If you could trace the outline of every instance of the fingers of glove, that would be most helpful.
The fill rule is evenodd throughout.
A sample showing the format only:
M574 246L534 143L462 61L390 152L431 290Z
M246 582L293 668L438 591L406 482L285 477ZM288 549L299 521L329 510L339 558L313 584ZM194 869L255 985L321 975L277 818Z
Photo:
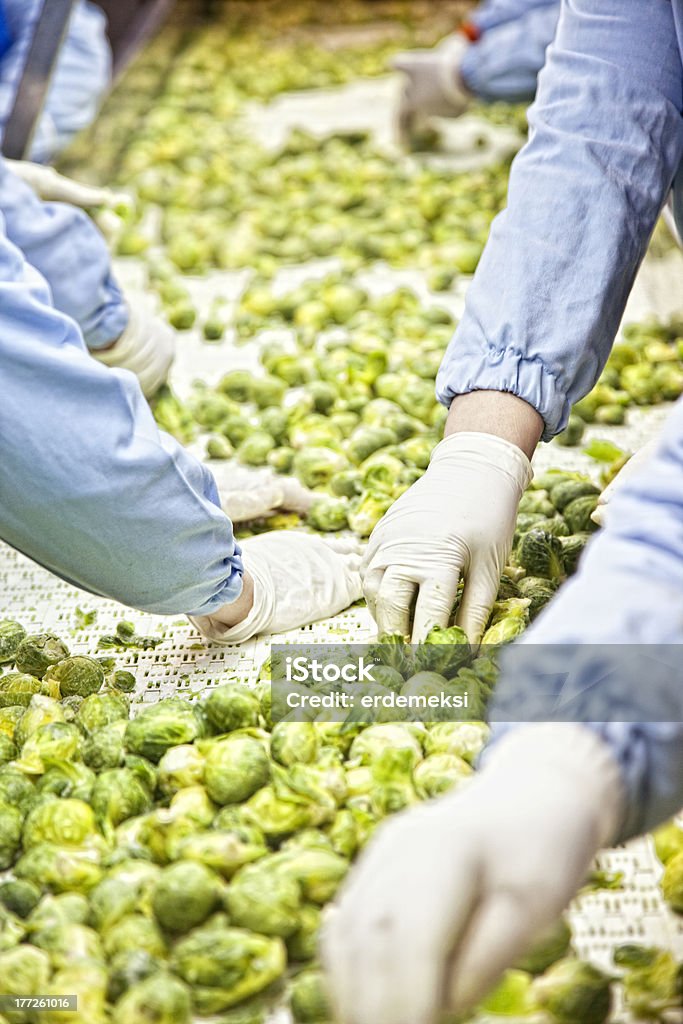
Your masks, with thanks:
M403 574L400 568L392 566L384 572L375 603L375 617L379 633L398 634L405 636L410 635L411 617L418 584L413 580Z
M424 583L420 587L415 608L413 623L412 643L422 643L433 626L448 627L456 597L460 573L458 569L454 567L450 573L440 578L433 578Z
M500 578L500 573L495 563L474 559L466 576L461 601L456 618L456 624L465 630L471 644L478 643L484 630L497 595Z
M373 619L377 620L376 606L377 602L377 598L385 571L385 568L367 571L365 567L365 557L361 563L361 573L363 593L369 610Z
M363 545L356 537L339 537L335 538L331 537L321 537L319 540L332 550L339 554L352 554L358 556L357 560L358 568L361 566L363 551Z

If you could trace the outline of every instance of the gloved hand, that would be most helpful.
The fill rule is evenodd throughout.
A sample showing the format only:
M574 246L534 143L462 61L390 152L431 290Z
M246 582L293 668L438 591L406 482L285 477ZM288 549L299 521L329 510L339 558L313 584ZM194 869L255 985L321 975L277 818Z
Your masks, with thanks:
M307 513L317 496L294 478L278 475L268 468L258 469L237 466L230 461L210 465L216 482L223 510L233 523L241 523L269 516L281 510L293 512L303 515Z
M252 577L254 590L253 606L247 617L236 625L226 625L226 621L232 622L231 606L227 605L212 616L190 617L193 624L209 639L218 643L238 643L260 634L281 633L339 613L361 597L361 588L359 572L360 555L355 541L327 540L300 531L273 531L241 542L244 571Z
M143 392L148 398L154 395L166 381L175 355L175 336L173 330L163 321L136 303L129 306L130 315L128 324L121 336L108 348L91 350L91 355L107 366L128 369L138 377Z
M84 209L102 207L113 209L122 206L132 206L133 199L127 194L80 183L60 174L51 167L27 161L6 160L9 169L20 178L43 200L65 202Z
M410 146L412 139L424 128L431 117L457 117L464 113L471 101L471 95L465 87L460 76L460 66L469 42L463 35L450 35L433 49L407 51L396 56L392 66L405 74L406 78L399 106L397 124L399 139L402 145Z
M468 1010L556 919L581 884L594 854L614 837L620 822L622 798L620 772L606 744L586 727L567 723L520 726L494 745L481 772L458 792L403 812L382 826L349 876L323 926L322 954L340 1024L435 1024L444 1008L456 1014Z
M471 642L476 642L484 629L512 543L519 500L532 475L530 462L518 446L492 435L478 432L453 432L436 446L427 472L394 503L372 532L361 569L365 596L380 633L411 634L410 614L417 591L412 631L412 642L420 642L434 625L448 626L461 574L466 582L456 621L466 632Z
M600 526L604 526L607 516L611 514L608 510L608 506L617 491L635 474L645 467L656 449L657 441L650 441L632 455L613 479L602 492L598 500L597 506L591 516L592 520Z

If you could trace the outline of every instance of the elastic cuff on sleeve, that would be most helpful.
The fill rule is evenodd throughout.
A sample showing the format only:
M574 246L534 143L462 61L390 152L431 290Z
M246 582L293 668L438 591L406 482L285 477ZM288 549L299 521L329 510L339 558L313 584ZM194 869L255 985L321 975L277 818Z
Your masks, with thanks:
M95 324L89 325L84 331L84 340L89 350L94 351L106 348L119 339L129 324L130 314L121 291L111 278L106 284L111 294L111 300L99 315Z

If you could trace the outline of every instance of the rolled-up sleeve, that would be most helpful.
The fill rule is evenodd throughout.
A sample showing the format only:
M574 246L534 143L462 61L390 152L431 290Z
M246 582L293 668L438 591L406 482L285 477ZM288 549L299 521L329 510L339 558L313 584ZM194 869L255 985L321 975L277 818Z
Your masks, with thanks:
M6 237L0 215L0 435L3 444L0 462L0 537L75 586L156 613L209 615L241 593L242 562L229 520L220 508L213 475L166 434L160 433L133 374L103 367L88 354L75 323L51 307L49 290L42 279Z
M546 440L564 428L571 405L590 390L608 357L632 284L683 153L683 76L671 0L654 0L647 4L624 4L619 0L565 0L530 114L530 139L512 165L507 208L494 221L489 239L467 297L464 315L448 348L437 379L437 396L448 406L456 395L479 389L510 391L529 402L544 419Z

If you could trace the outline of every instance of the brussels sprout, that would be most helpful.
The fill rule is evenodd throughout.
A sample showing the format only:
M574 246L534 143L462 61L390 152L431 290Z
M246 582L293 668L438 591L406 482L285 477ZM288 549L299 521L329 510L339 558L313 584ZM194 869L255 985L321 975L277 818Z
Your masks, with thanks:
M348 525L348 504L345 499L337 499L325 497L314 500L307 514L307 522L314 529L324 532L331 532L343 529Z
M144 950L134 949L117 954L109 966L109 973L107 987L107 1002L116 1003L130 988L159 971L161 967L160 961Z
M630 967L623 980L625 1003L632 1015L639 1020L666 1020L669 1010L680 1007L682 976L681 967L671 952L648 949L635 950L631 947L630 956L624 958L622 946L621 955L616 950L614 957L616 963L627 961L625 966Z
M674 911L683 913L683 853L676 853L667 860L661 882L662 892L665 900Z
M574 447L579 445L585 432L585 423L581 416L575 413L571 413L568 419L567 425L563 431L556 435L555 442L559 445L565 447Z
M100 864L101 852L93 842L87 848L65 847L44 843L33 847L20 858L13 868L17 876L58 892L84 892L95 886L102 876L102 870Z
M286 384L278 377L271 375L267 375L263 377L254 379L250 391L250 400L254 402L259 408L264 409L268 407L280 407L286 390Z
M217 875L203 864L190 860L179 862L164 868L154 883L151 893L151 904L156 920L164 931L176 933L186 932L205 921L215 907L219 897L219 881Z
M17 649L14 658L17 669L21 672L24 672L41 679L49 667L69 656L69 650L62 640L53 634L49 633L28 635L22 640Z
M239 460L247 465L256 466L262 466L266 464L268 454L277 446L271 435L263 431L254 431L247 437L242 442L238 447L236 453Z
M306 386L305 392L311 398L314 411L327 415L331 411L338 399L338 393L335 387L331 384L325 381L314 381Z
M22 944L12 948L0 951L0 995L29 996L43 995L46 991L51 972L51 966L48 954L34 945Z
M131 949L142 950L154 957L165 958L167 953L165 940L156 922L140 913L131 913L122 917L103 931L103 943L106 957L111 960L118 955Z
M89 918L89 907L88 898L83 894L75 892L67 892L55 895L49 894L43 897L39 904L31 914L28 921L29 929L35 933L51 929L59 925L75 924L85 924Z
M226 733L234 730L258 725L259 721L260 706L258 698L247 687L236 684L227 684L212 690L202 706L204 712L211 726L219 733Z
M209 796L218 804L240 803L246 800L259 789L267 784L270 774L270 766L268 756L261 743L255 739L235 737L229 737L212 744L206 754L204 773L204 782Z
M180 789L202 783L204 772L205 758L195 745L189 744L182 744L168 749L159 761L158 768L158 782L160 790L167 796L171 796Z
M264 842L257 842L242 836L236 831L213 831L207 834L188 835L178 843L175 852L179 859L196 861L219 873L225 877L231 877L237 869L264 856L268 852Z
M224 419L219 425L219 429L221 433L234 447L238 447L244 443L251 433L253 428L248 419L241 414L232 414Z
M544 531L538 530L529 530L520 540L516 553L517 560L529 575L536 576L552 580L560 580L564 574L564 568L562 556L562 546L559 539Z
M348 860L324 846L312 848L289 847L262 862L259 866L266 870L271 870L297 882L305 899L322 906L332 899L349 868ZM324 839L327 844L327 837L319 837Z
M529 610L530 619L533 620L542 609L551 599L554 595L557 589L557 584L555 581L533 576L528 576L521 580L518 586L520 596L530 601Z
M6 736L9 740L14 740L17 725L25 713L24 707L14 706L15 707L0 708L0 735Z
M349 753L349 760L366 765L372 764L385 750L397 750L406 749L410 751L413 768L422 757L422 748L414 732L409 727L399 724L381 723L369 727L361 732L353 741Z
M27 774L39 775L46 771L46 764L65 761L78 758L82 742L81 734L74 724L56 721L40 727L28 737L21 750L21 756L15 763L17 768Z
M0 805L6 804L18 810L23 817L34 803L36 798L36 791L31 781L13 765L8 765L0 768Z
M423 644L416 646L415 659L416 668L439 673L443 676L450 678L457 673L458 669L470 659L472 654L465 631L457 626L445 628L434 626L427 635Z
M97 831L95 817L89 805L82 800L70 798L50 799L37 805L30 811L25 820L22 839L24 850L28 850L37 845L45 843L64 846L84 846Z
M338 497L353 499L362 492L362 486L360 474L356 469L348 469L337 473L331 478L329 484L331 492Z
M440 753L452 754L463 759L471 765L475 762L488 737L488 726L479 722L444 722L435 724L428 730L424 741L425 749L428 755Z
M280 939L257 935L239 928L225 927L207 927L197 928L191 934L177 942L173 950L170 963L173 971L191 985L195 1010L200 1013L217 1013L229 1008L265 989L282 976L286 963L285 947Z
M219 435L208 439L206 446L206 454L209 459L230 459L234 453L234 448L227 438Z
M597 525L592 521L591 517L597 505L598 499L595 495L588 495L574 500L564 507L563 514L564 518L569 528L572 533L587 532L593 532L597 529Z
M551 484L549 491L552 503L557 510L561 512L573 501L581 497L593 495L598 496L600 491L591 481L584 478L573 478L559 479L555 484Z
M22 815L18 808L7 803L0 801L0 869L5 869L11 867L20 846L23 822Z
M542 935L537 939L529 952L518 961L515 966L520 970L533 975L541 975L557 961L569 955L571 946L571 930L566 920L561 916L553 925L546 929Z
M562 550L562 556L565 572L569 575L573 574L577 568L579 560L590 538L590 533L578 533L566 538L560 538L560 542Z
M341 454L326 447L314 446L297 451L293 461L293 471L305 486L313 488L327 485L335 474L346 468L347 464L345 457Z
M256 382L254 377L249 371L236 369L229 372L222 377L218 384L217 389L219 393L237 402L242 403L248 402L252 395L252 391Z
M526 598L514 598L501 602L496 602L493 608L491 620L481 639L482 647L493 647L511 642L524 631L529 621L529 610L530 601Z
M13 914L23 919L28 917L38 904L41 898L41 891L39 887L31 882L14 878L8 878L0 884L0 905Z
M360 467L362 484L366 490L382 494L393 495L401 481L404 467L400 460L386 451L381 451L375 453L363 462Z
M271 756L276 761L285 766L291 765L297 762L309 763L315 761L318 753L318 737L316 728L313 724L306 722L284 722L276 724L272 731L270 742L270 750Z
M300 418L295 414L290 414L289 439L291 445L296 449L308 447L326 447L335 450L342 440L341 433L328 417L311 413Z
M257 791L243 807L245 821L256 826L269 838L280 838L317 823L317 816L312 804L294 802L282 799L276 794L272 786L265 786Z
M393 502L391 497L385 494L364 491L357 503L348 514L349 527L359 536L368 537L374 528Z
M135 911L144 899L145 906L147 902L146 897L153 883L158 878L161 868L145 861L127 860L114 867L89 894L89 901L91 920L99 931L106 930L118 921Z
M21 644L26 637L26 630L20 623L8 619L4 619L0 621L0 664L6 664L14 662L16 655Z
M101 665L95 659L80 655L63 658L59 663L48 668L45 674L46 679L58 681L61 697L77 696L87 697L99 691L104 683L104 672Z
M33 936L33 940L37 946L43 949L49 954L52 965L57 968L65 967L74 962L83 961L101 962L103 958L103 952L99 936L92 928L79 923L57 924L53 928L44 929Z
M124 750L123 742L127 724L124 720L120 720L98 730L89 737L84 744L82 754L84 763L95 771L100 771L117 767L123 762Z
M458 784L472 774L472 768L466 761L454 754L444 753L429 755L415 767L413 777L416 793L423 799L429 799L437 796Z
M308 970L298 974L292 983L290 994L290 1006L294 1020L300 1024L312 1024L332 1019L332 1012L325 988L323 974L317 970Z
M155 1024L190 1024L192 1016L190 987L175 976L164 971L158 971L132 985L117 1002L113 1010L112 1020L113 1024L141 1024L148 1022Z
M532 991L535 1001L558 1024L575 1024L578 1020L584 1024L602 1024L608 1019L612 1004L611 979L600 970L588 963L569 957L556 962L539 978L534 981Z
M76 714L75 722L87 736L92 734L114 722L122 720L128 721L130 705L129 699L122 693L109 692L96 694L84 699Z
M259 421L261 430L271 436L276 445L282 445L288 443L288 431L289 427L287 414L283 409L272 407L266 409L261 415ZM270 461L270 451L267 461Z
M6 735L0 732L0 765L9 763L17 757L17 749L13 741Z
M133 771L127 768L117 768L107 770L98 775L92 793L92 807L98 820L104 825L115 827L130 817L142 814L151 807L151 798L149 790Z
M398 670L390 666L381 664L376 664L372 666L372 675L376 683L385 689L395 692L399 692L404 684L404 678Z
M401 459L406 462L424 470L428 467L433 449L438 440L429 434L409 438L404 441L398 446Z
M516 1019L533 1013L535 1008L532 996L531 984L532 980L529 974L521 970L514 969L506 971L498 985L480 1004L479 1009L486 1015L499 1016L512 1017Z
M225 894L224 901L232 923L262 934L285 938L297 930L299 923L299 912L302 896L301 889L294 875L275 871L268 857L255 864L243 867L233 877Z
M683 853L683 830L676 821L672 820L660 826L652 833L652 837L656 853L661 862L666 865L676 854Z
M295 454L294 448L285 446L277 447L270 451L267 457L267 464L273 468L276 472L285 474L292 470Z
M322 915L319 907L311 903L304 903L301 907L299 913L299 925L297 929L286 941L288 957L293 961L303 961L312 960L317 956Z
M106 681L108 686L114 690L123 693L132 693L136 687L136 679L132 672L125 670L115 670L108 675Z
M393 444L398 440L397 436L391 429L378 425L376 426L360 426L349 437L346 447L346 451L350 459L357 464L364 462L367 458L380 449Z
M64 722L64 712L60 703L52 698L37 694L32 697L26 712L20 717L15 730L14 739L18 746L23 747L29 737L41 727L53 722Z
M142 709L136 717L128 723L124 738L127 749L157 763L168 748L200 738L206 733L202 716L198 709L181 698L169 698Z

